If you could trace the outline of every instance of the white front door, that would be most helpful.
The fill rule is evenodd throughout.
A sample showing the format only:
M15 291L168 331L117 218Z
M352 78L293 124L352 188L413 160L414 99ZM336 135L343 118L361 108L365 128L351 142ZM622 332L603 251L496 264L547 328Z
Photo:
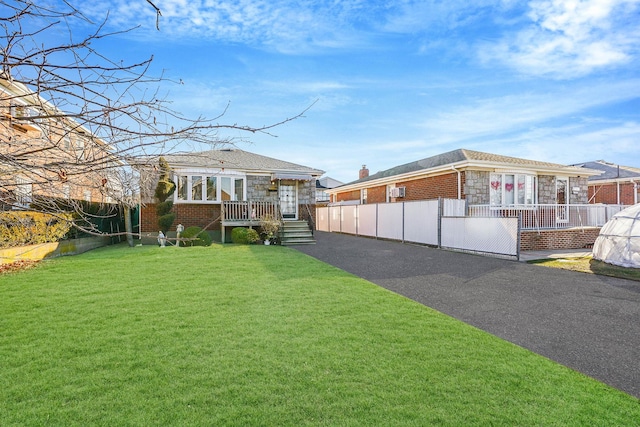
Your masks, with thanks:
M568 210L567 203L568 205L569 186L569 182L568 178L564 177L556 177L556 193L557 215L557 223L564 223L568 222Z
M279 191L280 203L283 219L297 219L298 217L297 185L297 181L281 181Z

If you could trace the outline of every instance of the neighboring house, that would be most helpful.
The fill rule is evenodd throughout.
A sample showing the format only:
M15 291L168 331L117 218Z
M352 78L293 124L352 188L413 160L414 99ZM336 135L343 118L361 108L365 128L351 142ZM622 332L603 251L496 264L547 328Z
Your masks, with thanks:
M0 209L26 209L36 198L75 200L111 203L113 197L121 191L112 175L113 166L110 161L109 146L86 129L67 117L53 106L23 85L0 78Z
M586 204L588 200L588 178L600 173L591 169L505 156L464 149L458 149L453 151L398 166L370 175L365 167L360 171L360 179L336 188L326 190L331 196L331 202L354 202L362 204L375 203L390 203L403 201L435 199L440 198L466 199L468 205L517 206L523 207L541 204Z
M601 175L589 177L588 184L588 189L589 203L617 204L622 205L632 205L640 203L640 168L618 165L601 160L574 165L584 168L601 171Z
M599 233L599 228L615 210L588 204L588 179L602 172L584 167L578 167L505 156L464 149L458 149L449 152L398 166L369 175L365 166L359 172L359 179L328 191L331 197L331 205L347 205L388 204L439 199L461 199L466 201L466 217L520 217L520 247L524 250L579 248L591 246Z
M329 192L328 194L327 190L343 185L344 183L329 177L324 177L316 180L316 203L328 203L330 199Z
M204 228L211 233L214 240L228 241L230 228L237 226L259 226L259 219L266 213L275 215L284 221L304 220L311 223L315 214L315 201L316 181L324 172L320 170L264 156L234 148L191 153L182 153L164 156L171 169L176 188L173 198L176 217L172 229L173 233L178 224L184 227L195 226ZM149 161L141 169L141 231L143 235L154 235L158 233L156 210L153 196L158 177L157 171L150 169L157 164L158 158Z

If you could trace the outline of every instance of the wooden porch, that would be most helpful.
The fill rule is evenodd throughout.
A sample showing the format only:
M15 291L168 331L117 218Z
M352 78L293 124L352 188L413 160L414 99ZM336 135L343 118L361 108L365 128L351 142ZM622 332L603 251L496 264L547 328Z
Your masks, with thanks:
M255 201L223 201L221 211L221 234L222 242L225 243L225 227L256 227L260 226L261 219L267 215L282 221L282 218L279 204L275 202Z

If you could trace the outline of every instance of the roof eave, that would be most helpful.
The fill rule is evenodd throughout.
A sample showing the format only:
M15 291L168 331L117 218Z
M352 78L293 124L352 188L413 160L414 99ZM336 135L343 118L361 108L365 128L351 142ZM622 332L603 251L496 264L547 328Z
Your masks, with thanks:
M424 169L397 175L375 179L368 180L352 184L348 184L327 190L327 193L336 194L341 192L357 190L371 187L371 184L378 185L385 185L394 183L400 181L405 181L439 174L450 171L462 171L470 169L480 169L488 171L503 170L529 170L540 174L540 172L560 175L581 176L587 177L601 174L603 172L595 170L584 168L562 166L528 165L472 160L464 160L434 168Z

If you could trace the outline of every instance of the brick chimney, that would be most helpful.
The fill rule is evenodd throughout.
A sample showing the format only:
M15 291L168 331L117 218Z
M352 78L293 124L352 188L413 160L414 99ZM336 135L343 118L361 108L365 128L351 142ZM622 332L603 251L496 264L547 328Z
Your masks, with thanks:
M359 179L361 179L365 178L369 176L369 171L366 167L366 165L363 165L361 170L359 172Z

